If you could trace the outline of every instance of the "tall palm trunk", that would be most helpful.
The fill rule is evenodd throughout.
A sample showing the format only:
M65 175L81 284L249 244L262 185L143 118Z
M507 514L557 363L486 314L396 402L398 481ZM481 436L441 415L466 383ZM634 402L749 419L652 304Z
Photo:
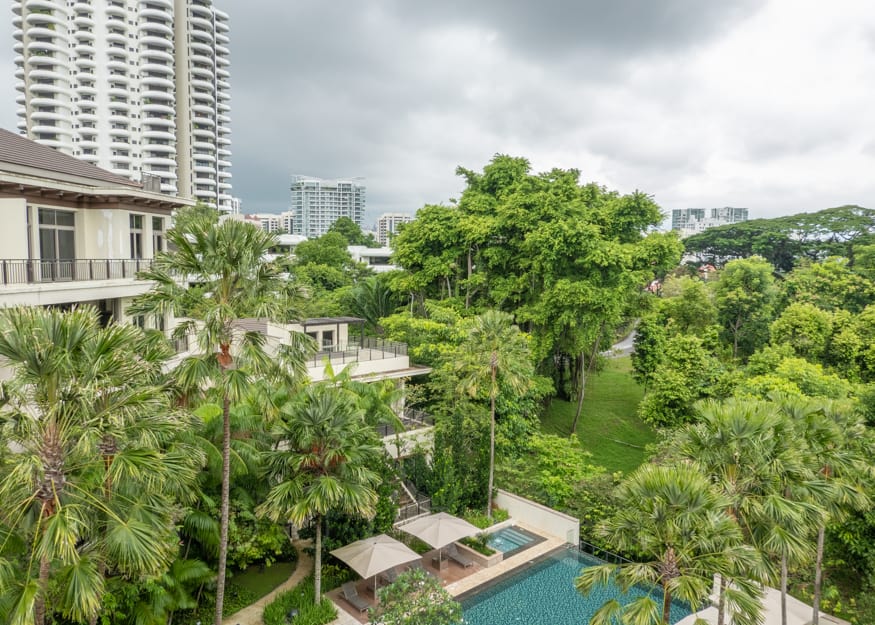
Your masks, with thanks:
M321 554L322 532L322 516L317 516L316 521L315 554L314 555L314 580L315 602L317 606L321 601Z
M38 584L39 586L39 593L35 603L34 611L35 617L35 625L45 625L46 619L46 598L50 573L50 562L47 556L42 556L40 559Z
M218 571L217 579L215 625L222 625L226 572L229 519L230 464L230 401L227 391L223 390L223 425L222 458L221 508L220 523L220 537Z
M781 555L781 578L780 582L781 588L780 587L781 597L781 625L787 625L787 597L788 575L788 558L786 554Z
M724 625L725 621L725 593L728 586L728 581L725 577L721 575L719 589L718 604L717 625Z
M671 591L668 589L667 584L663 584L663 602L662 625L670 625L670 616L671 602L672 598Z
M487 499L487 517L491 525L492 515L492 496L494 485L494 468L495 446L495 407L497 391L496 386L497 362L498 354L493 351L491 358L491 381L490 404L490 450L489 469Z
M825 536L825 527L822 523L818 529L817 540L817 546L815 568L814 593L813 600L813 609L811 625L819 625L819 620L820 606L822 591L822 572L824 548Z

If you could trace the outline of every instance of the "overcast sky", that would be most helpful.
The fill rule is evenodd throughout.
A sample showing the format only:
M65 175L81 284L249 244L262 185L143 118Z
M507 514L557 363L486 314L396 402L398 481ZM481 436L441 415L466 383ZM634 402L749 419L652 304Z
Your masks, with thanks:
M231 16L233 184L246 212L277 212L287 207L290 176L296 173L327 177L364 176L368 190L368 226L384 211L414 212L425 203L444 203L460 194L463 184L453 173L457 165L480 170L496 152L529 158L537 172L555 167L581 169L582 177L625 192L639 189L653 195L662 208L748 206L752 217L771 216L853 203L875 208L875 3L871 0L437 0L215 0ZM8 78L0 81L0 126L15 129L11 23L3 24L5 41L0 60Z

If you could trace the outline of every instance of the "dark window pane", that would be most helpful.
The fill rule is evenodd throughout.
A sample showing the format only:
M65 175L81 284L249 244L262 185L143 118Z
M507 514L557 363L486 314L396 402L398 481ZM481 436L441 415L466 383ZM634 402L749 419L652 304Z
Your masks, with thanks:
M58 258L57 253L55 235L55 230L51 229L43 229L41 228L39 232L40 238L40 258L44 260L55 260Z

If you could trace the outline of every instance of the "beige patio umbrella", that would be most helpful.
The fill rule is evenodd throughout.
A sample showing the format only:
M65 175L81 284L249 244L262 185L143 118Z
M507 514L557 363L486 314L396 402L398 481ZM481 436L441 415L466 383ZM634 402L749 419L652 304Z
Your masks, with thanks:
M421 559L421 556L402 543L384 534L375 536L360 540L330 552L334 556L344 562L365 579L374 576L374 586L376 592L376 575L399 565L410 563Z
M444 512L441 512L416 519L397 528L418 538L433 547L439 549L462 538L474 535L480 531L477 527L462 519ZM439 563L442 554L439 550Z

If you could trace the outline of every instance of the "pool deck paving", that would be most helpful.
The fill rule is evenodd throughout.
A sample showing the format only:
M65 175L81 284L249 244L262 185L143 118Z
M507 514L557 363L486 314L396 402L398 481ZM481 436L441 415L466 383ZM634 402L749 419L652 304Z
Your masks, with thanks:
M455 597L467 592L566 544L565 540L551 535L522 523L517 522L514 524L535 534L542 536L545 540L489 568L484 568L476 564L468 568L464 568L453 562L449 562L446 567L439 572L431 565L432 559L437 553L437 549L423 555L423 564L427 571L439 576L445 589ZM338 612L338 618L330 625L360 625L368 622L368 613L359 613L340 596L340 589L327 593L328 598L334 602ZM370 579L370 584L364 581L357 582L357 590L360 596L373 604L373 594L368 587L373 583Z
M223 619L223 625L263 625L262 615L266 606L280 593L295 587L307 576L313 572L313 558L304 551L304 547L310 546L311 540L293 542L297 555L297 565L291 576L284 582L260 599L230 616Z

